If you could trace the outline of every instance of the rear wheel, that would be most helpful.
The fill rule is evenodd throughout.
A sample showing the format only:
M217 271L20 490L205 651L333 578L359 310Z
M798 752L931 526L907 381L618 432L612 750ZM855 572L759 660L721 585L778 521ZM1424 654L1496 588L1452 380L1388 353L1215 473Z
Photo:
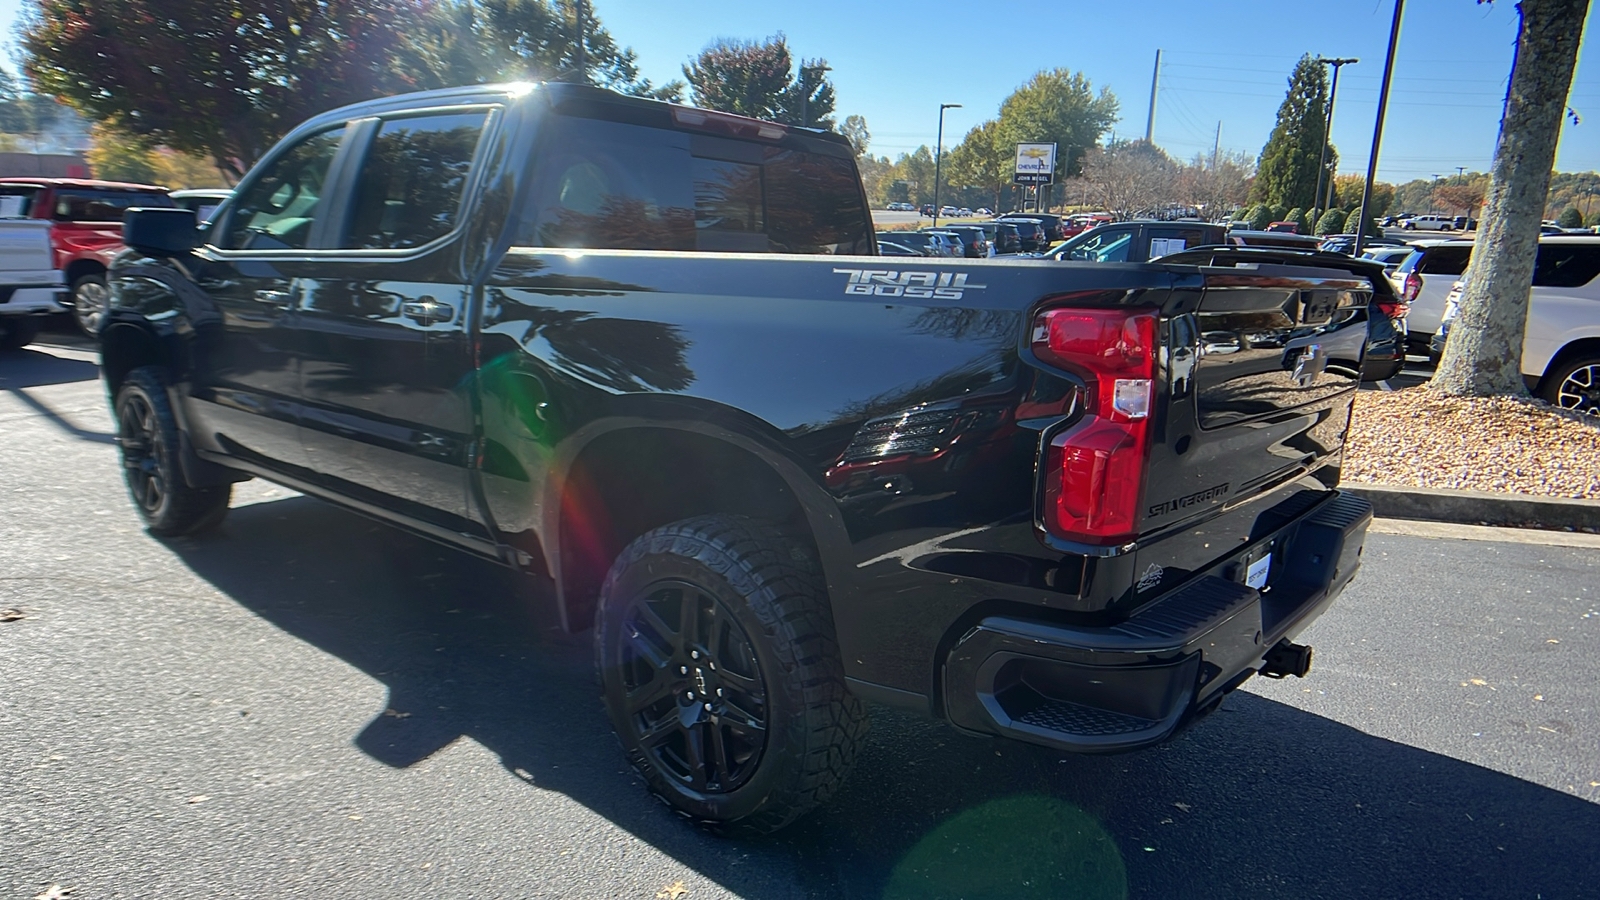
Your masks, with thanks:
M732 516L705 516L674 523L646 533L627 547L614 564L603 587L596 636L597 661L604 700L628 758L654 793L683 815L719 830L758 834L778 830L835 793L852 764L868 722L861 704L847 689L825 594L802 549L774 529Z
M39 319L32 316L0 316L0 351L18 350L30 343L37 335L40 329Z
M1600 358L1576 359L1560 367L1547 379L1544 391L1544 398L1554 405L1587 413L1600 415Z
M180 446L177 426L159 370L141 366L128 374L117 393L114 407L118 426L117 438L129 493L150 532L164 537L197 533L216 526L227 513L232 484L197 488L188 485L179 466Z
M105 314L109 307L109 291L104 274L91 274L82 276L73 281L71 288L74 319L82 332L91 337L98 336Z

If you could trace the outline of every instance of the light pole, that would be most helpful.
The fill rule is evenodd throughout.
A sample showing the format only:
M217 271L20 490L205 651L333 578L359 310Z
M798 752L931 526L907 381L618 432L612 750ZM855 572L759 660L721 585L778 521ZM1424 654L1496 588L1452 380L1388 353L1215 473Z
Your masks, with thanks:
M940 189L940 168L942 160L942 124L945 110L951 108L960 108L962 104L940 104L935 156L936 166L933 206L933 227L937 227L939 214L941 209L939 197Z
M1314 205L1321 203L1319 212L1326 211L1331 204L1331 196L1333 185L1333 177L1326 173L1328 155L1331 137L1331 130L1339 71L1342 66L1359 62L1358 58L1326 58L1318 57L1315 61L1322 64L1332 66L1333 74L1328 107L1326 114L1316 190L1314 197ZM1325 195L1323 188L1324 174L1327 174L1327 190Z
M1360 256L1371 219L1369 213L1374 212L1371 204L1388 99L1403 11L1403 0L1395 0L1395 4L1384 69L1382 77L1374 130L1361 205L1356 241L1351 255Z

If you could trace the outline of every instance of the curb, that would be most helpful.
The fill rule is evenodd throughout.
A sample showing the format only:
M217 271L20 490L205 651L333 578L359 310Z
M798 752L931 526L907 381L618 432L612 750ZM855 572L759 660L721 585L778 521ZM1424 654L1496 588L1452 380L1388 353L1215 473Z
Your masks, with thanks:
M1375 515L1382 518L1419 520L1471 525L1488 525L1600 533L1600 501L1469 491L1342 483L1339 489L1364 499L1373 506Z

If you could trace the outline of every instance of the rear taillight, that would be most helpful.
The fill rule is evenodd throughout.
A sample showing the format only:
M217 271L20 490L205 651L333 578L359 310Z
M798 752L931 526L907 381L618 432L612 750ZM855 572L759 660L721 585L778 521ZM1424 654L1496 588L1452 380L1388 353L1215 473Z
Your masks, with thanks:
M1375 304L1382 314L1393 321L1403 319L1408 315L1409 305L1398 301L1378 300Z
M1406 274L1400 298L1406 303L1410 303L1416 300L1422 288L1422 280L1418 272L1412 271Z
M1059 309L1043 312L1036 320L1032 337L1032 351L1043 361L1083 376L1090 390L1084 417L1050 441L1044 473L1044 525L1053 535L1077 542L1101 545L1122 544L1136 537L1148 447L1148 421L1154 397L1157 316L1153 311L1113 309Z

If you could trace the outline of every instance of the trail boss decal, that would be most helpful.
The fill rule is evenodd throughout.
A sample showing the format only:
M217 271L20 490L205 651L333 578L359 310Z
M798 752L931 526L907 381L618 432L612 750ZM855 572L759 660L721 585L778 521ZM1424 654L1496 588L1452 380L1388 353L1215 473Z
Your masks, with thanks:
M968 283L969 273L897 271L893 270L833 268L833 273L849 275L845 288L846 295L860 295L957 300L962 298L964 291L985 289L986 285Z

